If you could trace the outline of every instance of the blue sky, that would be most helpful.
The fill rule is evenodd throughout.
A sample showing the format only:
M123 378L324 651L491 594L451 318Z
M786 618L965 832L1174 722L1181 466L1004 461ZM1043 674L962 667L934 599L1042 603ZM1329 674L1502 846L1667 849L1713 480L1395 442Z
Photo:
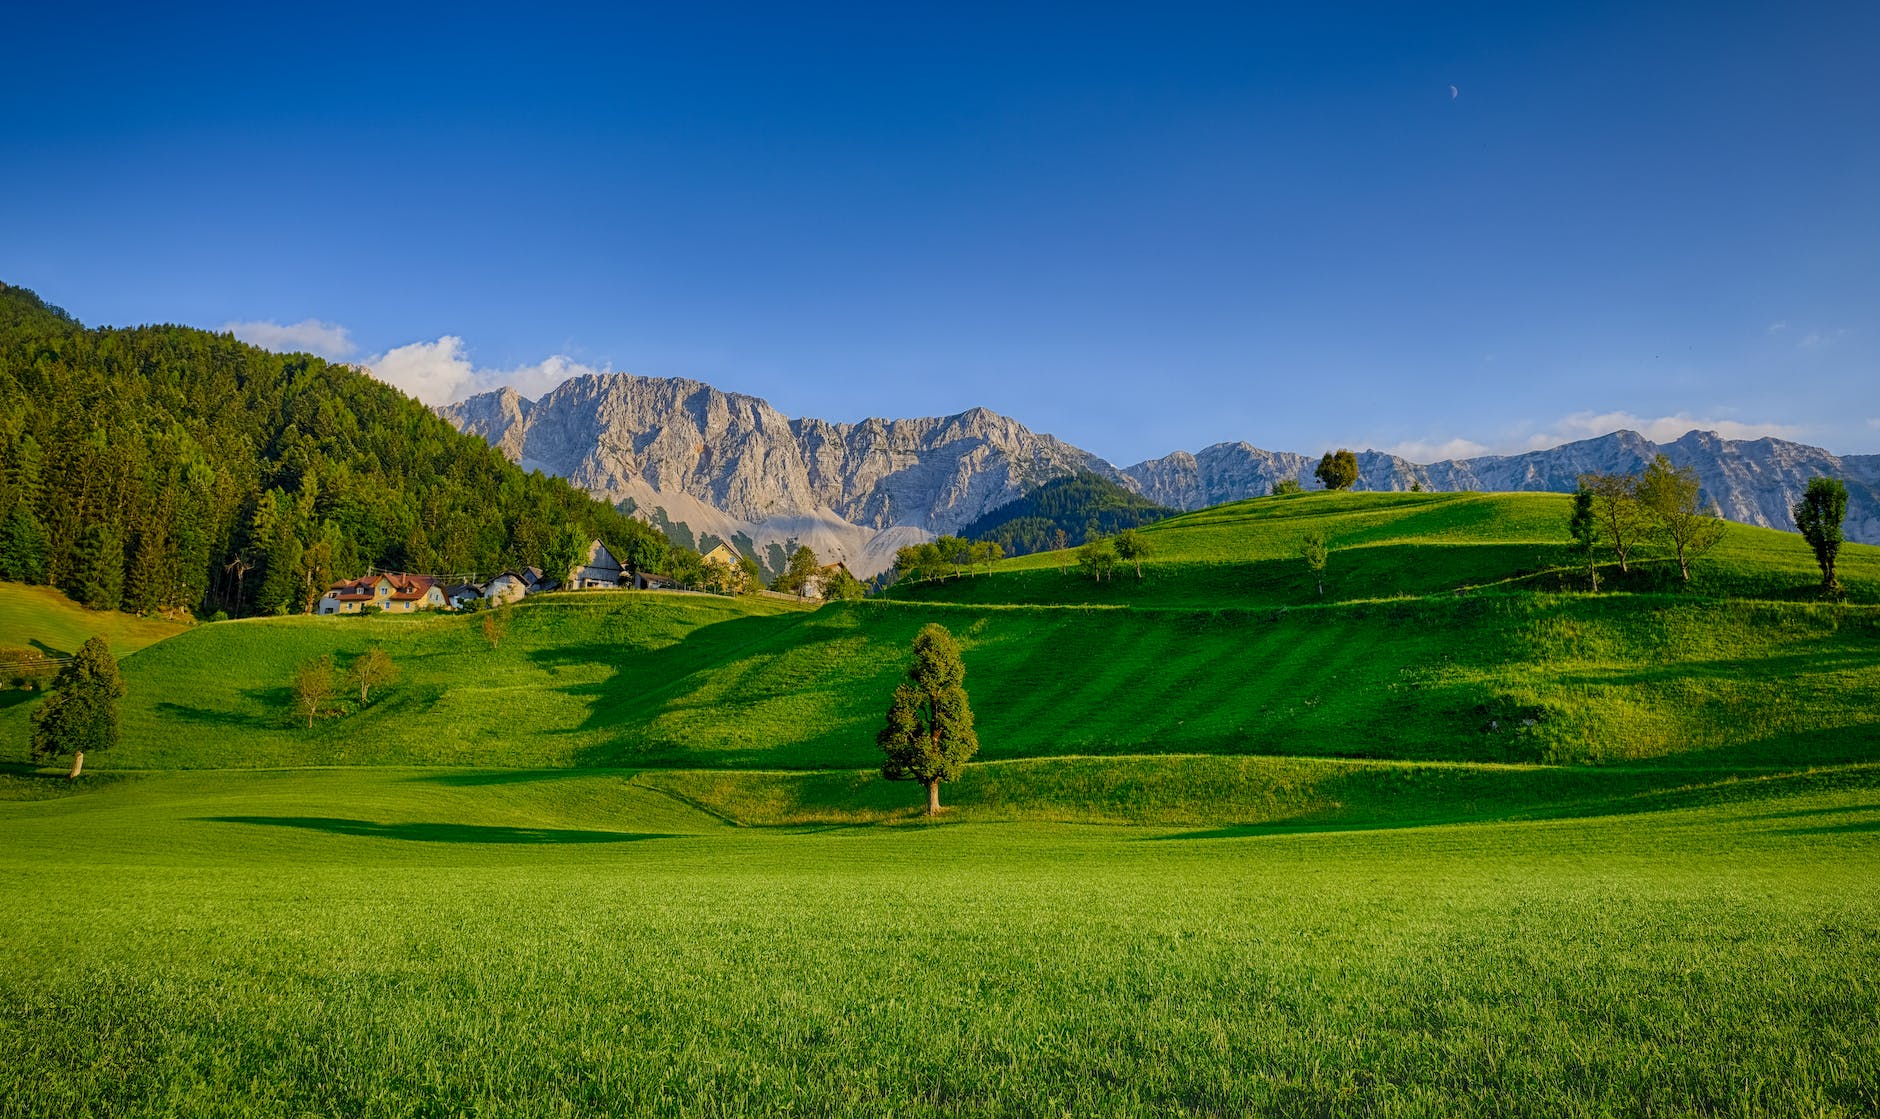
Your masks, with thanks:
M1310 452L1338 445L1400 449L1414 457L1521 448L1630 425L1664 437L1694 426L1783 434L1843 452L1880 452L1880 5L1272 5L620 5L592 11L398 6L127 8L39 5L8 12L9 58L0 75L9 121L0 132L0 273L95 323L184 322L363 362L432 401L510 380L530 394L582 368L689 376L766 398L788 414L850 419L994 408L1121 463L1228 439Z

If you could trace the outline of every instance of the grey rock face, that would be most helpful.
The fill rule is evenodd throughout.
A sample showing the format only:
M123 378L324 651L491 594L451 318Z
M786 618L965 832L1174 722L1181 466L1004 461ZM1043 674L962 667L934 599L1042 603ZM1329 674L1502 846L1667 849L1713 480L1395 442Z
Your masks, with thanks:
M572 379L531 404L505 388L439 410L462 430L479 434L523 465L561 476L605 500L665 511L668 519L728 540L741 532L758 544L799 540L805 524L815 524L819 537L864 576L893 562L868 546L876 534L895 525L921 530L903 543L952 531L1050 479L1084 469L1121 480L1115 468L1090 454L982 408L944 417L837 424L815 419L789 420L764 401L690 380L616 374Z

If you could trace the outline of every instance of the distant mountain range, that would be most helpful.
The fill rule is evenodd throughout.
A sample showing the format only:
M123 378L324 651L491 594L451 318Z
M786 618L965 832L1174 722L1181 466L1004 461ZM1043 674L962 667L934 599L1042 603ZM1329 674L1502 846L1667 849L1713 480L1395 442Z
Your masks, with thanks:
M1052 480L1087 470L1160 504L1186 510L1267 493L1274 481L1292 477L1311 487L1316 458L1239 443L1220 443L1196 453L1181 451L1121 469L1093 454L980 407L945 417L836 423L784 417L765 401L688 379L609 374L577 377L532 402L507 387L438 409L458 428L481 436L522 466L563 477L598 497L634 511L683 542L729 541L779 570L788 551L801 543L867 577L891 565L896 548L963 527ZM1582 472L1636 472L1661 451L1679 466L1694 466L1707 496L1733 521L1793 530L1789 508L1814 475L1840 477L1851 493L1845 533L1852 540L1880 543L1880 455L1837 456L1819 448L1776 439L1730 440L1696 430L1669 444L1655 444L1634 431L1622 431L1530 453L1418 464L1373 450L1359 453L1361 490L1571 491Z

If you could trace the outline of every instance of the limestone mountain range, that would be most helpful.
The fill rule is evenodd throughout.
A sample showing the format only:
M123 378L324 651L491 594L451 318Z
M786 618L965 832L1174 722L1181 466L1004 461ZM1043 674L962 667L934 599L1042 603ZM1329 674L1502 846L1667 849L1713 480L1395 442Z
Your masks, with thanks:
M507 387L438 409L460 429L480 435L521 465L566 478L598 497L630 508L684 542L726 539L777 569L789 549L804 543L866 577L889 567L898 546L954 531L1052 478L1082 470L1095 472L1164 505L1191 509L1266 493L1275 480L1295 477L1310 486L1316 458L1237 442L1172 454L1120 469L1098 456L981 407L950 416L843 423L786 417L760 398L724 392L696 380L607 374L573 378L532 402ZM1421 464L1373 450L1359 454L1361 490L1570 490L1583 472L1637 472L1657 453L1696 469L1706 494L1731 520L1792 530L1789 507L1814 475L1841 476L1849 488L1848 539L1880 543L1880 455L1844 456L1780 439L1732 440L1696 430L1671 443L1655 444L1635 432L1621 431L1544 450Z

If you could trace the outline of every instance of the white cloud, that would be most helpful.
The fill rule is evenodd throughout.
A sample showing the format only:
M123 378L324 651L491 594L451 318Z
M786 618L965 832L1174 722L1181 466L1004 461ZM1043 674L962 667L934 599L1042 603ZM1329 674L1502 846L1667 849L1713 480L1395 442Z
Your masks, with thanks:
M1766 435L1787 439L1797 438L1802 432L1798 426L1769 422L1751 422L1695 416L1685 413L1649 418L1622 411L1599 413L1587 411L1566 416L1527 436L1517 449L1539 450L1578 440L1597 437L1621 430L1634 430L1654 442L1671 442L1692 430L1713 431L1728 439L1755 439Z
M1469 458L1489 453L1491 448L1486 445L1462 438L1453 438L1443 442L1417 441L1402 442L1380 449L1386 453L1420 464L1427 464L1452 459Z
M1785 320L1779 320L1770 324L1767 328L1767 333L1771 335L1781 334L1789 329L1789 323Z
M305 352L333 360L344 359L358 350L345 327L309 318L294 324L282 324L269 321L226 322L221 329L246 342L280 353Z
M574 377L605 372L557 354L537 363L507 370L475 367L461 337L446 334L433 342L420 342L397 347L364 362L372 375L429 405L447 404L509 384L525 397L535 398Z
M1880 417L1876 417L1870 418L1866 421L1868 427L1880 430Z
M1828 347L1847 337L1849 331L1845 329L1836 329L1825 331L1811 331L1797 342L1797 347L1803 349L1820 349Z

